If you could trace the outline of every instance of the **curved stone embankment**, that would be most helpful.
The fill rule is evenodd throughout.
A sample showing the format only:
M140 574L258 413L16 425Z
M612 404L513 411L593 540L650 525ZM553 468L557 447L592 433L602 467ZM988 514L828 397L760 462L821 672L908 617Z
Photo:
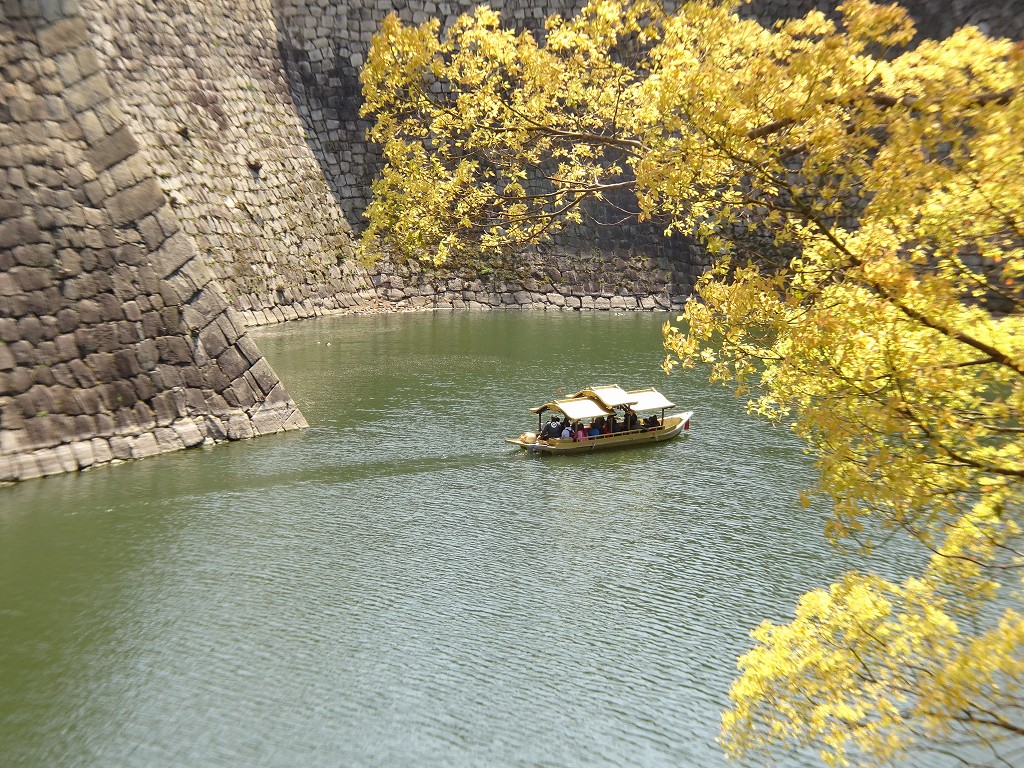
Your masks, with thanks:
M110 88L82 17L63 14L54 2L6 4L7 16L0 25L0 60L6 79L0 83L0 481L21 480L215 442L305 427L304 418L228 303L221 288L170 207Z
M695 280L708 265L707 255L694 244L680 247L688 257L685 262L665 256L655 257L629 252L588 252L570 256L554 254L533 261L529 267L522 268L517 276L423 273L415 262L402 265L384 264L371 277L381 298L399 309L485 309L507 308L530 309L654 311L659 310L679 310L690 295Z

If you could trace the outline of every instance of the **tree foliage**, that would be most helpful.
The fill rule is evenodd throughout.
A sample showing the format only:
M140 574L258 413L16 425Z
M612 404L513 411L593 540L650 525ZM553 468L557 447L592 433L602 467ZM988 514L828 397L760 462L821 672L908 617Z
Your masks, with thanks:
M721 738L730 755L813 744L830 764L887 764L913 747L950 750L969 763L1024 755L1024 612L1020 611L1024 499L1024 96L1024 50L966 26L945 40L912 43L916 31L902 8L847 0L834 20L818 12L765 29L726 3L691 1L669 15L651 1L593 0L576 19L549 18L544 43L502 27L498 15L483 6L441 34L436 20L413 28L390 16L375 39L363 77L366 107L387 162L369 211L368 240L396 253L440 263L454 253L504 251L544 239L614 189L633 190L640 216L701 238L717 262L702 278L678 325L665 327L666 368L707 364L712 379L732 383L757 414L788 420L818 461L821 492L833 503L828 535L870 550L876 543L867 531L904 532L931 552L926 569L898 583L860 572L801 598L792 623L760 625L730 695Z

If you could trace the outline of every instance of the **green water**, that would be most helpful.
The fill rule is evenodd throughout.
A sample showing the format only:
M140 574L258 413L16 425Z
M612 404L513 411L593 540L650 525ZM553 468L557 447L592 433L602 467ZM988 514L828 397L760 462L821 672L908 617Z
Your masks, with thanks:
M666 378L659 370L661 315L499 312L343 317L262 329L256 338L312 425L308 431L198 450L0 489L0 766L723 766L714 738L737 654L748 646L747 631L763 617L785 618L799 593L829 580L845 566L822 541L822 512L800 511L795 494L814 477L807 460L786 432L751 420L726 391L709 388L696 373ZM602 383L658 388L694 416L690 435L667 444L575 457L532 457L511 449L502 440L536 423L527 409L563 392Z

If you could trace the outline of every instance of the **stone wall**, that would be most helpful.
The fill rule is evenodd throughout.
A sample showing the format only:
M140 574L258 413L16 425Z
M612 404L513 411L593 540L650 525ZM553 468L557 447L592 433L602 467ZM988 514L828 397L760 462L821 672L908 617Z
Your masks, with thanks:
M366 273L353 259L352 229L359 230L380 155L364 138L367 123L358 116L361 100L358 76L372 36L385 14L395 9L404 20L415 23L437 15L447 24L476 4L470 0L376 0L358 4L343 0L170 0L142 3L132 0L78 0L98 51L136 136L146 148L156 175L182 225L247 323L258 325L348 309L380 306L375 286L388 283L388 278ZM558 236L556 252L592 261L603 253L667 260L675 277L669 294L688 294L701 267L700 249L684 237L665 241L660 227L632 222L612 229L578 228ZM928 34L943 34L960 19L1020 35L1023 15L1011 11L1021 0L907 0ZM546 14L576 14L584 0L491 0L510 24L539 30ZM755 0L746 10L765 20L802 13L814 6L833 11L837 0ZM559 270L550 252L529 254L524 267L526 273ZM483 274L484 294L508 294ZM587 281L563 286L565 295L579 295ZM427 290L440 276L422 275L417 290ZM641 282L658 282L657 270Z
M920 38L941 39L949 36L955 29L967 25L978 26L984 33L1016 39L1024 38L1024 6L1020 0L899 0L899 4L905 8L915 20ZM772 20L802 16L812 9L818 9L831 15L842 0L752 0L743 12L770 24Z
M359 230L370 195L370 184L380 165L379 150L363 140L369 123L358 116L361 104L359 71L366 57L370 41L385 15L393 10L407 23L417 23L438 16L446 26L479 3L471 0L369 0L360 4L336 0L280 0L275 6L281 56L294 100L324 174L352 227ZM962 24L976 24L986 31L1018 39L1024 37L1024 8L1021 0L904 0L903 4L919 24L922 36L943 37ZM555 12L570 16L582 9L585 0L549 0L543 4L530 0L489 0L489 4L510 26L530 29L541 36L545 17ZM832 14L841 0L754 0L740 11L769 25L774 19L794 17L816 8ZM659 228L638 227L630 233L630 242L661 248ZM588 245L599 244L600 234L590 236Z
M372 0L358 4L328 0L279 0L274 7L282 62L293 99L315 155L339 205L354 231L362 228L362 213L370 202L371 184L380 167L379 149L364 140L369 123L358 115L361 104L359 73L373 36L387 12L395 11L406 23L419 23L438 16L446 26L478 4L472 0ZM414 267L382 265L382 274L370 276L374 284L382 288L381 297L404 306L575 306L577 298L583 307L590 286L625 281L652 287L642 304L663 305L665 296L687 296L709 259L690 238L664 238L661 227L633 221L612 228L578 227L559 234L549 252L525 255L525 280L493 279L486 275L418 274ZM907 0L905 5L917 21L922 37L947 36L956 26L968 23L1011 37L1024 37L1024 15L1017 0ZM489 5L501 14L507 24L543 35L543 19L552 13L577 14L586 0L551 0L540 5L532 0L489 0ZM815 7L832 14L840 0L754 0L740 11L769 25L774 20L801 15ZM650 271L588 275L573 283L562 279L553 291L536 291L537 276L552 272L578 276L597 265L613 270L624 261L633 265L648 260ZM558 260L568 254L582 269L564 269ZM623 294L603 289L591 298L609 299Z
M6 2L0 27L0 201L0 481L21 480L218 441L305 427L305 420L252 340L167 201L146 152L141 149L117 102L93 46L89 29L70 2Z
M569 255L553 252L504 272L485 270L484 274L462 275L437 271L425 274L414 261L404 265L384 264L372 277L379 294L391 306L398 309L489 309L505 308L528 309L651 311L656 310L680 310L691 293L694 281L711 264L705 251L694 244L684 260L650 255L642 251L621 249L595 250Z
M358 76L371 36L390 9L412 22L439 15L447 24L473 4L464 0L356 4L346 0L7 0L0 5L0 398L0 481L29 478L218 441L302 427L305 421L244 327L333 312L378 307L677 309L708 262L702 250L687 238L664 239L655 227L578 228L565 233L555 248L539 249L514 265L467 275L384 263L370 274L354 261L353 226L358 226L379 158L363 139ZM907 0L928 35L943 35L963 21L1012 37L1024 36L1020 0ZM510 24L537 29L548 13L574 14L579 0L493 0ZM833 0L755 0L748 10L764 20L803 13L814 4L832 11Z
M104 67L116 88L118 99L130 120L132 131L146 148L156 176L185 233L189 235L234 305L250 323L275 322L357 306L375 298L364 271L356 265L349 227L310 148L293 94L284 78L271 0L162 0L156 3L133 0L78 0ZM331 123L321 123L324 131L332 130Z

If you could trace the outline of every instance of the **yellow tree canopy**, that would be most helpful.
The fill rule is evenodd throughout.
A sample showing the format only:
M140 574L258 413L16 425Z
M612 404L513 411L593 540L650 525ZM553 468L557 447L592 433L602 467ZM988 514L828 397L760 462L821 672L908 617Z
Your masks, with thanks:
M507 30L485 5L441 34L436 20L411 28L390 16L375 38L363 77L366 113L376 120L370 139L383 144L386 164L369 211L368 243L396 254L441 263L455 254L499 252L542 240L580 214L581 204L625 188L635 194L640 215L701 238L716 259L676 326L666 324L667 367L708 364L713 379L732 383L759 414L788 419L819 462L821 492L835 508L828 534L872 548L865 522L909 535L932 553L927 569L900 584L857 572L802 599L790 624L758 627L723 719L723 742L730 755L810 743L831 763L886 764L910 748L951 748L967 761L1024 753L1024 618L1020 609L1024 491L1024 49L967 26L946 39L910 45L915 30L902 8L848 0L833 20L818 12L765 29L727 3L691 1L670 15L650 1L594 0L575 19L549 18L542 46L529 33Z

